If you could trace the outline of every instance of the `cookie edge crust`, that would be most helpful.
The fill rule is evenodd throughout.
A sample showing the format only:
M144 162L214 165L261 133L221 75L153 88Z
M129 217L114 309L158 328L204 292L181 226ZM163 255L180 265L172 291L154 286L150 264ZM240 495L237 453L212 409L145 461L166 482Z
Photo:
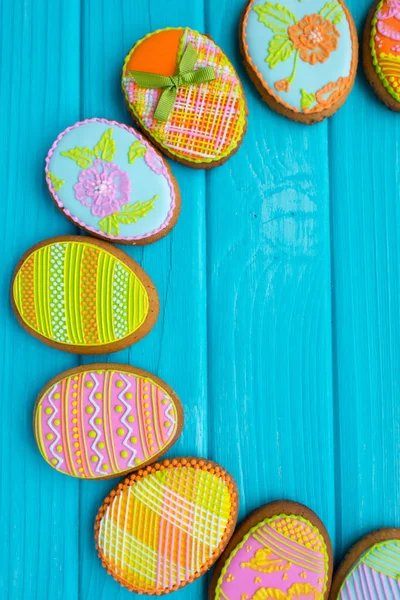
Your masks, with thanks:
M150 143L160 152L172 160L186 166L196 169L211 169L222 165L232 156L237 153L241 146L248 127L248 106L243 85L231 60L223 50L214 40L210 35L201 33L194 29L189 28L197 34L207 36L221 51L228 60L240 85L243 104L243 128L240 139L228 154L218 159L208 159L204 161L193 159L186 159L171 150L153 137L151 132L140 122L139 118L136 114L133 106L130 102L124 86L123 80L125 76L126 67L130 58L137 46L141 44L146 39L151 36L167 30L181 29L185 30L185 27L175 27L177 28L166 27L166 28L155 30L137 41L125 57L121 73L121 86L126 106L135 124Z
M132 345L146 336L154 326L157 320L160 308L157 290L149 275L143 270L141 266L132 259L123 251L109 243L92 237L68 235L51 237L34 245L25 251L15 267L11 284L11 304L18 322L25 331L48 346L73 354L90 355L95 355L116 352ZM122 263L126 265L138 278L146 290L149 300L149 309L145 320L139 328L121 340L96 346L65 344L52 340L35 331L25 322L19 313L14 297L14 285L16 276L21 267L29 256L41 248L53 244L64 242L75 242L92 244L104 250L117 258Z
M155 375L145 370L128 365L117 363L94 363L72 368L62 372L54 377L45 384L39 393L36 400L33 411L33 430L36 443L39 451L44 460L52 469L65 476L80 480L87 481L107 480L125 476L130 473L135 472L148 466L154 463L167 452L176 442L179 438L182 432L184 424L184 411L182 403L175 391L166 382ZM116 371L151 379L155 384L165 391L172 399L177 410L177 428L175 434L162 450L146 461L135 467L132 467L127 470L101 477L79 477L59 471L52 466L41 452L36 435L35 423L36 411L41 401L52 386L67 378L76 374L98 370L111 371Z
M295 122L311 125L320 122L336 113L345 103L354 85L356 75L359 56L359 45L358 36L354 20L347 6L343 0L340 1L349 25L352 44L352 58L348 85L346 90L339 99L328 108L318 112L306 114L300 111L296 111L287 104L282 102L265 87L262 77L257 68L252 62L245 39L245 34L248 16L250 12L254 0L249 0L243 11L241 16L239 28L239 44L243 59L243 63L250 79L262 98L272 110L285 117Z
M165 460L154 464L142 469L126 478L113 488L103 502L96 516L94 530L96 549L103 566L110 575L122 586L133 592L140 593L151 596L158 595L163 595L181 589L194 581L206 573L214 564L222 554L230 539L234 531L237 522L239 505L239 497L238 488L235 480L231 474L219 464L213 461L198 457L178 457ZM232 484L232 489L231 498L233 511L228 525L219 545L215 550L211 559L206 562L199 571L194 574L189 580L175 585L171 588L162 590L146 591L134 587L117 575L109 564L100 547L98 542L100 523L109 505L113 500L115 496L120 494L126 488L148 475L158 470L181 467L185 465L207 470L215 469L219 468L218 476L224 475L226 481Z
M333 571L333 558L331 541L327 530L320 518L309 508L299 503L288 500L278 500L267 504L257 509L244 519L235 532L217 563L211 581L209 591L208 600L215 600L216 590L220 576L225 565L243 538L249 531L253 527L262 521L267 518L271 518L277 515L284 514L302 517L312 523L319 531L325 543L328 556L328 569L326 585L326 589L322 600L327 600L329 597Z
M391 540L400 540L400 528L381 528L370 533L358 540L348 551L336 570L332 583L329 600L337 600L339 592L343 582L352 568L363 554L376 543Z

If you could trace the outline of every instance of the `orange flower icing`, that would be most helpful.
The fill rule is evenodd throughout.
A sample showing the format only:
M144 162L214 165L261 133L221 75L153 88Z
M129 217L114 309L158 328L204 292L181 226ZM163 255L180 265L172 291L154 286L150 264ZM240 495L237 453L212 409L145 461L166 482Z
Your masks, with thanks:
M293 44L295 49L299 50L301 59L313 65L324 62L329 58L331 52L337 49L339 33L335 26L328 20L317 14L304 16L298 23L296 23L288 28L289 37Z

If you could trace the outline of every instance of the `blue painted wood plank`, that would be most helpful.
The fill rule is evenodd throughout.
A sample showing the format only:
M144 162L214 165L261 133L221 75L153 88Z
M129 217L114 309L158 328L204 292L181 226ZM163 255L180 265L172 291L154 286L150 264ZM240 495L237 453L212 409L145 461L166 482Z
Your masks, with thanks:
M186 407L186 426L181 439L169 455L188 454L207 455L227 467L239 481L242 516L263 502L284 496L307 503L322 516L334 540L338 559L348 544L373 527L400 524L399 493L400 414L397 370L400 353L399 318L398 151L399 118L377 102L361 73L346 105L330 121L310 128L292 123L272 113L255 92L240 64L236 33L243 0L141 1L118 0L111 11L104 0L54 0L49 12L47 2L0 1L0 125L2 145L0 168L3 196L0 213L5 224L0 242L5 292L18 258L27 247L49 236L75 231L49 200L43 176L44 157L56 134L80 118L100 116L131 123L120 92L120 70L125 55L135 41L157 27L188 25L211 34L232 59L243 81L250 109L249 130L241 150L224 166L206 175L172 164L184 197L180 222L171 235L151 247L128 249L128 253L148 271L158 288L161 305L160 319L152 333L134 347L103 359L126 362L152 371L173 385ZM47 380L62 370L94 359L74 357L46 347L26 334L15 322L6 292L0 297L1 341L3 350L0 454L2 491L0 509L5 526L0 551L0 594L12 600L83 599L118 600L136 597L121 588L102 568L94 550L93 523L99 505L116 481L81 483L53 472L41 459L32 436L31 418L35 396ZM206 598L206 577L173 596L196 600ZM360 0L348 2L361 32L366 7Z
M207 193L208 305L210 439L210 454L233 472L240 486L241 516L272 499L290 498L305 503L317 512L325 522L330 532L334 534L334 444L332 387L329 216L329 183L327 123L311 127L291 122L271 111L251 85L241 65L239 73L244 85L249 105L249 130L238 153L225 165L209 174ZM237 65L241 62L237 42L239 18L245 4L242 0L207 1L207 29Z
M128 349L103 358L108 361L127 363L143 368L160 376L174 388L184 404L186 424L181 439L169 452L169 456L193 455L208 456L207 410L206 295L205 198L205 174L171 163L171 167L178 181L182 195L182 212L177 226L169 236L151 246L123 249L147 271L156 285L160 299L160 317L154 329L143 341ZM120 90L120 74L124 58L136 41L151 31L168 26L190 26L204 31L202 0L192 4L179 0L166 6L162 0L141 2L139 11L137 4L123 1L116 3L111 12L105 0L90 0L84 4L83 18L82 79L82 117L100 116L132 123ZM95 515L103 500L118 480L81 483L80 510L80 562L80 591L82 600L119 600L136 597L113 580L102 567L94 549L93 528ZM175 594L177 598L205 598L207 581L204 579ZM85 357L82 362L90 365L90 357Z
M1 494L0 507L3 516L2 541L0 548L0 596L16 600L70 599L78 597L79 548L78 482L71 479L55 477L40 456L33 438L32 417L35 398L46 381L56 373L77 363L77 358L46 347L23 331L12 314L8 292L13 270L21 254L33 244L51 235L70 232L74 229L61 218L46 190L44 175L44 159L56 133L69 123L79 105L80 81L79 73L80 5L78 0L54 1L50 12L46 2L16 2L0 1L0 58L1 62L0 113L1 148L0 177L2 182L1 219L5 226L0 240L2 272L2 293L0 299L0 343L2 350L0 373L2 399L0 411Z
M335 384L335 398L337 441L336 457L337 473L337 558L360 536L374 528L400 525L400 471L399 467L400 421L398 372L400 356L399 307L399 176L399 144L400 124L398 116L378 101L366 81L363 73L359 72L356 85L344 109L338 113L330 123L330 148L333 268ZM351 0L349 4L361 33L368 8L363 2Z

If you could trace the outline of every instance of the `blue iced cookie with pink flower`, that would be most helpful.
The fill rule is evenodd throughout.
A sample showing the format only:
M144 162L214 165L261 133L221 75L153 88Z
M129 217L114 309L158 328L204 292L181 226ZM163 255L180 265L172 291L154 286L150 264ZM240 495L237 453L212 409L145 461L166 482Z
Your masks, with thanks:
M180 209L180 195L177 183L165 159L134 129L113 121L95 118L77 123L60 134L51 148L46 159L46 180L51 194L58 208L76 225L96 237L122 244L142 245L153 242L162 237L176 224Z

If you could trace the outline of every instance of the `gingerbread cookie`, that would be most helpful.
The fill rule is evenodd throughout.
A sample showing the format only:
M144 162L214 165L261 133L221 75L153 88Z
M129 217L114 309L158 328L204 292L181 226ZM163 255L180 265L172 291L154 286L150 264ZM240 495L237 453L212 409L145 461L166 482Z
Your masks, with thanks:
M60 134L50 150L46 160L46 180L51 194L58 208L76 225L96 237L123 244L141 245L153 242L166 235L176 223L180 208L180 196L178 186L166 162L158 152L133 129L113 121L102 119L90 119L76 124Z
M179 436L183 426L183 411L180 401L172 389L154 375L130 366L106 363L78 367L62 373L50 381L38 396L34 412L34 431L37 444L42 455L46 462L61 473L85 479L101 479L123 474L136 470L154 461L171 447Z
M146 335L156 322L159 310L158 296L152 281L139 265L123 252L109 244L94 239L76 236L61 236L41 242L26 252L17 265L12 284L12 304L19 322L30 334L47 344L65 351L83 354L97 354L116 351L131 345Z
M240 31L241 46L247 71L254 84L270 107L290 119L310 124L320 121L336 112L345 101L354 83L358 57L358 47L357 34L353 20L343 0L284 0L280 3L273 0L250 0L243 14Z
M400 111L400 0L381 0L375 3L368 17L365 29L363 49L363 59L366 75L377 96L391 109L395 111Z
M137 123L153 143L171 158L195 168L212 168L226 161L240 147L247 125L246 117L247 111L243 88L229 59L210 37L188 28L170 28L153 32L138 42L129 53L124 63L122 75L122 87L129 110Z
M217 564L211 583L209 596L209 600L324 600L328 598L332 573L332 553L330 541L327 531L319 519L311 510L297 503L286 501L279 501L267 505L257 510L238 528Z
M95 526L96 545L103 565L118 582L131 591L152 595L161 595L181 588L199 577L211 567L226 546L236 524L238 505L238 498L236 485L232 477L218 465L204 459L189 459L181 458L162 462L142 470L126 479L114 489L106 499L97 516Z
M331 589L330 600L400 600L400 529L381 529L370 534L360 540L349 552L335 574Z

